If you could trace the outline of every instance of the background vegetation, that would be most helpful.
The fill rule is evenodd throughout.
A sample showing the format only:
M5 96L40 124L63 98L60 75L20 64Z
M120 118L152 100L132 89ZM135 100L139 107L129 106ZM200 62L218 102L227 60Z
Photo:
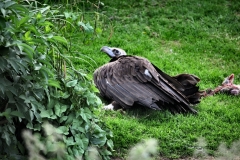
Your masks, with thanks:
M213 88L219 85L225 77L233 73L235 74L235 83L240 83L239 61L240 55L240 2L236 0L216 0L210 1L204 0L200 1L190 0L146 0L110 1L106 0L100 1L39 1L43 3L48 3L52 7L40 6L36 3L22 7L8 2L14 2L7 0L0 3L1 9L1 44L1 76L1 103L0 114L1 126L0 130L2 134L0 144L2 157L7 159L9 155L13 158L24 153L23 148L16 134L20 135L20 131L15 126L24 123L23 128L28 128L38 136L41 141L46 141L46 138L36 133L43 133L43 122L48 121L59 129L59 133L64 135L63 142L70 157L84 156L88 159L88 150L90 146L96 146L100 155L105 159L109 158L110 152L114 143L114 157L126 157L127 150L142 139L153 138L158 139L158 156L170 158L182 158L190 156L199 148L198 137L205 137L206 145L200 147L210 155L216 156L215 152L220 144L224 141L227 147L240 138L240 119L239 98L227 95L217 95L203 99L201 103L197 105L198 115L172 115L167 112L155 112L144 109L124 112L116 112L104 111L100 110L101 102L95 94L96 90L92 83L92 74L96 68L108 62L109 58L105 55L100 53L100 48L105 45L123 48L128 54L142 56L148 59L162 70L170 75L175 75L181 73L193 73L202 79L199 85L201 89ZM18 88L16 95L12 88ZM111 133L108 128L113 132L113 139ZM50 152L52 147L48 147Z

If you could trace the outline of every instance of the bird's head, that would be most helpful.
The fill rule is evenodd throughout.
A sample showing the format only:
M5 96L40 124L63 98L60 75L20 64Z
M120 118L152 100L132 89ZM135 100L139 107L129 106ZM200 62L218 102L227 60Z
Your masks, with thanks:
M119 48L104 46L103 46L100 51L104 52L105 53L111 58L118 57L123 55L127 55L125 51L123 49Z

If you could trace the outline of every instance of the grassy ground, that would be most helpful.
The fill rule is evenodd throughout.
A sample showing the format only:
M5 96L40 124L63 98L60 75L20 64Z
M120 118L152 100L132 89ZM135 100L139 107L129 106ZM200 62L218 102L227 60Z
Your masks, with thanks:
M97 30L97 35L93 37L87 34L73 38L73 49L82 52L78 56L88 61L91 65L84 61L74 60L77 67L85 70L91 76L95 69L100 66L109 61L108 57L99 51L101 47L105 45L123 48L129 54L145 57L165 72L171 75L183 73L189 73L194 74L202 79L199 85L201 89L213 88L219 85L225 77L233 73L235 74L235 83L240 83L240 1L236 0L203 0L199 1L195 0L129 0L113 1L103 0L104 5L98 9L98 14L85 12L85 19L89 18L90 24L95 25L91 17L95 17ZM239 125L240 121L240 104L239 97L235 97L226 95L217 95L203 99L201 103L197 105L198 115L172 115L167 112L156 112L145 110L129 111L124 113L120 112L106 112L102 111L102 117L114 134L115 156L124 157L126 151L133 145L143 139L150 138L156 138L159 142L159 155L164 157L175 158L191 156L193 152L197 147L197 138L202 137L206 138L208 153L212 156L221 142L226 142L228 146L233 142L240 138L240 129Z

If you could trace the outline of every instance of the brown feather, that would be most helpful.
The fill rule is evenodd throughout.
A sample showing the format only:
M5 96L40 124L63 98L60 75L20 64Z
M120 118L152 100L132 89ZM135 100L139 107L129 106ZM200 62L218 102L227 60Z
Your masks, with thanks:
M197 103L200 101L200 97L198 94L198 87L195 86L199 80L198 78L190 75L184 74L173 77L166 74L156 67L150 63L147 59L135 56L122 56L112 59L110 62L97 69L94 73L94 81L101 94L102 95L118 103L124 108L128 108L136 104L137 104L154 109L160 110L163 109L167 109L174 113L189 112L195 113L196 112L191 106L191 102ZM146 68L148 70L152 77L146 75L145 72Z

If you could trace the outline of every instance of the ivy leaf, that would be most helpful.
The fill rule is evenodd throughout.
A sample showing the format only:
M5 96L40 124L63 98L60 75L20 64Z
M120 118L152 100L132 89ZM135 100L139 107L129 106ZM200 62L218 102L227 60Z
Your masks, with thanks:
M103 146L106 142L107 139L106 136L104 136L99 138L93 137L91 139L91 143L93 143L95 145Z
M59 118L60 116L61 112L60 114L61 111L59 103L58 103L54 105L54 109L55 113Z
M73 139L73 137L69 137L65 139L64 140L64 141L68 147L69 146L76 144L75 143Z
M69 131L69 128L65 126L61 126L57 128L56 127L56 132L60 134L68 135L69 133L68 129Z
M68 116L61 116L59 122L61 123L67 120Z
M89 143L89 139L85 137L81 136L83 135L77 134L76 137L76 141L83 150L84 148L84 150L88 148Z
M26 127L29 129L31 129L35 131L40 131L41 129L41 124L39 123L33 125L32 123L28 123Z
M54 106L55 114L59 117L61 117L62 113L64 113L66 111L67 107L67 105L63 105L58 103Z
M41 117L44 118L50 118L53 113L54 112L50 109L46 110L42 110L40 114Z
M89 119L87 118L87 114L85 113L83 108L81 108L80 115L85 122L89 123Z

